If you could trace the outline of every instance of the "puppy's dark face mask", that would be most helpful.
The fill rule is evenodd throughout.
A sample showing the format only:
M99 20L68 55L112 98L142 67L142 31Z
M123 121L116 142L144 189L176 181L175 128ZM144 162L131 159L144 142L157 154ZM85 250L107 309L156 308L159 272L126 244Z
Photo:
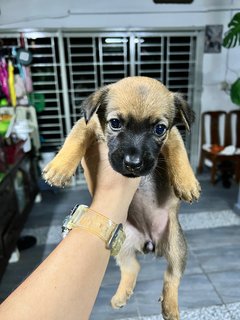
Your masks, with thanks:
M148 175L158 165L158 158L161 148L168 136L171 127L177 123L184 123L188 130L193 119L193 113L181 96L170 92L161 84L157 81L152 79L147 79L152 83L145 85L145 80L137 79L134 85L130 78L126 78L119 83L104 87L91 95L83 102L82 107L85 117L86 123L90 120L93 114L97 112L102 129L105 138L109 148L109 161L114 170L128 177L135 177ZM127 82L132 88L125 84ZM144 82L139 84L139 80Z
M156 120L154 121L149 118L142 120L137 119L130 115L126 117L119 115L112 115L111 113L107 116L106 129L107 142L109 149L109 160L114 170L128 177L135 177L147 175L156 167L159 153L162 145L167 135L168 125L162 121Z

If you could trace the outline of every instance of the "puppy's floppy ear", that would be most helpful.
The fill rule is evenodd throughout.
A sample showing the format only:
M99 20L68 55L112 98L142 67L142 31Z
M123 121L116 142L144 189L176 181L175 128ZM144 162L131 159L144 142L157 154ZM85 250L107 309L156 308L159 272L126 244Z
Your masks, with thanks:
M195 114L181 94L177 93L174 93L174 103L176 110L174 122L174 124L178 124L183 123L188 131L190 131L191 124L194 122L195 118Z
M97 113L98 109L106 104L106 100L107 94L109 90L107 87L104 87L100 89L93 93L84 100L81 106L81 108L83 112L86 123L88 123L88 122L94 114L95 113Z

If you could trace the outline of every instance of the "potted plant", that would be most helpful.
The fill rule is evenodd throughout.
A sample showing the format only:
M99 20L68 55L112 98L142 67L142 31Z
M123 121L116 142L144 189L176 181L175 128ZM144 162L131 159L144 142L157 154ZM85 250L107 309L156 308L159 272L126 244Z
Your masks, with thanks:
M234 15L232 19L228 25L229 29L225 34L223 41L223 46L228 49L231 48L235 47L240 44L240 12L239 12ZM231 85L230 90L230 96L233 103L239 106L240 106L240 78L237 78L235 82Z
M240 12L234 15L232 19L228 25L229 29L225 34L223 41L223 46L228 49L231 48L235 47L240 44ZM231 99L233 103L239 106L240 106L240 78L237 78L235 82L231 85L230 92ZM235 211L235 212L240 214L240 183L239 185L239 189L237 202L234 207Z

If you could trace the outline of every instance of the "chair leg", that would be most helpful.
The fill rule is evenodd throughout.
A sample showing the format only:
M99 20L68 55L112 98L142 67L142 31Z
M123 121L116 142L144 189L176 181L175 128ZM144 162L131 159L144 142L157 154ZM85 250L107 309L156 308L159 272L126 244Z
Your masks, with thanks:
M216 183L216 179L215 178L217 171L217 165L216 161L212 161L211 176L211 183L214 184Z
M235 168L235 179L238 184L240 181L240 161L236 161Z
M197 170L197 171L200 175L203 171L204 157L203 152L201 151L199 163Z

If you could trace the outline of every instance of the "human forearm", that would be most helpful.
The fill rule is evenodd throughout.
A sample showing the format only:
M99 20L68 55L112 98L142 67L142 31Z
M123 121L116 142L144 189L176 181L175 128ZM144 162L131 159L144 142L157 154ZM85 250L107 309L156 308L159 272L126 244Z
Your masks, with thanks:
M33 319L52 319L50 320L59 319L84 320L88 318L95 300L109 260L110 251L106 249L103 241L99 238L83 230L77 229L73 229L69 234L50 255L20 287L4 302L0 309L0 318L5 320L10 319L28 320ZM105 212L112 210L113 205L110 206L105 204ZM116 216L118 213L119 207L114 207Z

